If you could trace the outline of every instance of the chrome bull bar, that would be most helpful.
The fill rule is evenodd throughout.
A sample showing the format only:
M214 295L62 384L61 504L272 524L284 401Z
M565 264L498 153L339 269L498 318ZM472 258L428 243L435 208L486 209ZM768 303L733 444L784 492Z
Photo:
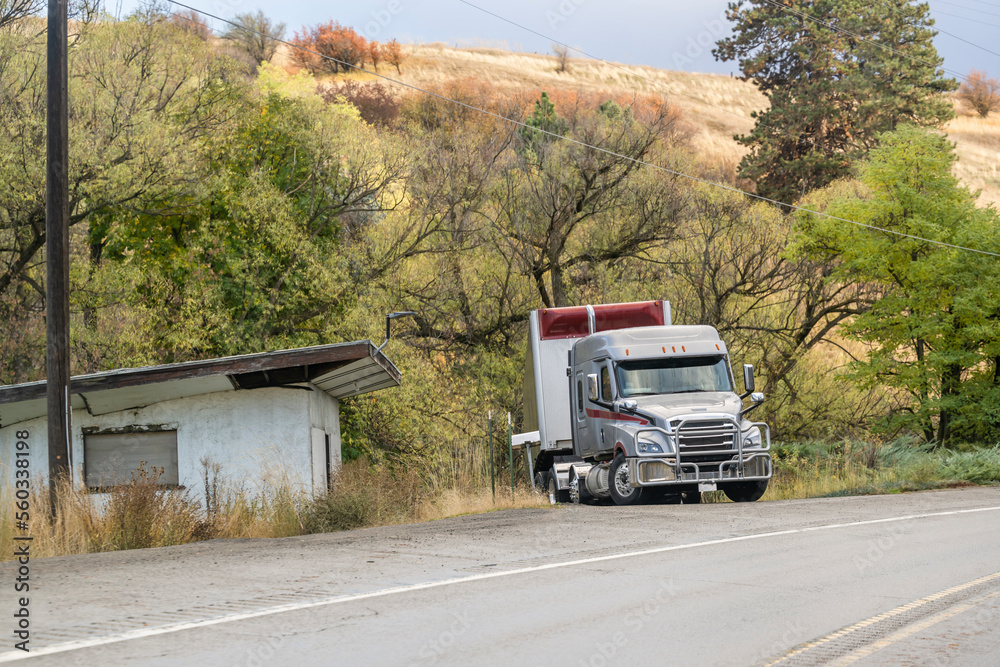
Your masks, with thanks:
M729 415L700 415L683 418L672 431L650 426L638 429L635 434L636 444L643 432L657 432L666 437L666 442L673 445L675 455L671 458L664 456L641 456L628 459L630 484L640 487L698 483L703 482L768 480L773 475L773 464L769 453L771 446L769 425L762 422L751 422L748 432L757 427L762 433L761 445L744 451L743 434L736 419ZM732 455L731 459L715 462L687 462L681 460L680 449L681 434L687 422L730 421L733 430L736 449L723 449L697 450L696 456L713 456Z

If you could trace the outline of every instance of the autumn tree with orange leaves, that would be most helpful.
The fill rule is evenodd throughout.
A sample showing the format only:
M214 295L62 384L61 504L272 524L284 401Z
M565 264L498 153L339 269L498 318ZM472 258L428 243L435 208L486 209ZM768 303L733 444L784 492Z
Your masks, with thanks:
M397 74L401 73L401 64L407 59L408 55L402 51L401 46L395 38L384 45L382 49L387 62L395 67Z
M301 33L296 32L292 40L293 45L297 47L292 53L293 62L313 73L327 72L333 74L362 66L369 56L369 45L366 39L351 28L334 21L329 21L310 28L304 26Z

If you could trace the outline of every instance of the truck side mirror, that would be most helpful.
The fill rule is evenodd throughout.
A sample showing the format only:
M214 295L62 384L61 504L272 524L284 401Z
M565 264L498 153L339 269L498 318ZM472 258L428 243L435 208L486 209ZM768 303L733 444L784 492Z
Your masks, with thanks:
M588 384L588 395L590 401L598 401L599 397L599 380L597 374L587 374Z
M753 365L749 364L744 364L743 369L745 390L748 394L754 392L755 388L754 371Z

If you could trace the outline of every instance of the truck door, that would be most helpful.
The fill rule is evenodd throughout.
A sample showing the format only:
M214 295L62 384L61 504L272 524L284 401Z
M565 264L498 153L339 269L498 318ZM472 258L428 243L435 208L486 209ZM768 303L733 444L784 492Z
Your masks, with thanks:
M577 455L586 456L594 450L593 444L592 429L586 413L587 401L587 382L586 375L582 372L577 372L573 383L574 441Z

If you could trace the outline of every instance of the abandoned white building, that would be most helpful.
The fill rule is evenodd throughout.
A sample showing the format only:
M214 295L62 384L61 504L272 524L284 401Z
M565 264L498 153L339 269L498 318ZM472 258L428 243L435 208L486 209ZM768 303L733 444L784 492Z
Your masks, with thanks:
M122 478L123 472L135 470L142 461L163 470L159 483L187 488L196 496L202 495L202 459L210 457L228 478L250 484L277 470L283 472L300 489L315 492L325 489L330 475L341 460L340 400L400 385L401 372L368 340L151 367L110 371L74 377L71 382L72 422L71 468L75 478L95 490L106 488ZM45 381L0 387L0 477L6 487L13 478L16 436L27 431L32 475L48 472Z

